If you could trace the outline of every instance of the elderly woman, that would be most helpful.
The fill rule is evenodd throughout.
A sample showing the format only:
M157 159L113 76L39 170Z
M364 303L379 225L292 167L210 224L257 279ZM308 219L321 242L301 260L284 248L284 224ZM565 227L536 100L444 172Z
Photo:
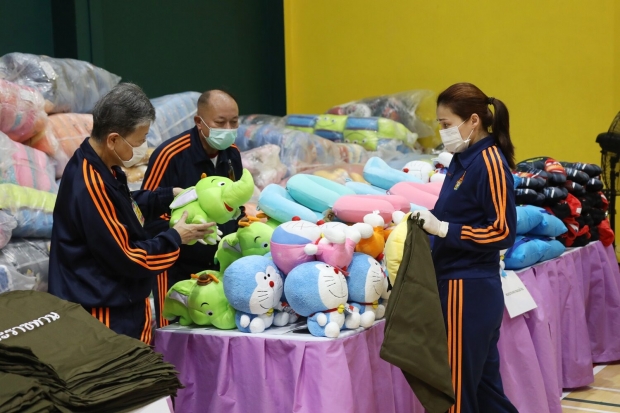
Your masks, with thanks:
M202 238L213 230L213 223L194 225L186 224L185 220L151 238L143 228L145 223L169 211L170 203L181 188L159 188L154 191L129 192L126 176L119 166L132 167L146 155L146 136L155 117L155 110L144 92L134 84L125 83L118 85L97 103L93 112L93 128L91 137L85 140L69 161L62 178L55 208L50 257L49 292L61 298L78 303L112 330L149 343L151 339L151 312L148 298L153 280L159 273L173 265L178 258L180 245Z

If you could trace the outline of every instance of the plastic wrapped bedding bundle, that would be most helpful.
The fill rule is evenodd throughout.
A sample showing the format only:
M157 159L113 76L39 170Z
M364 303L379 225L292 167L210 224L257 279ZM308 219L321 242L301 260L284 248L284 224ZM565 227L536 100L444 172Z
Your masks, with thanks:
M61 150L70 158L79 147L85 138L89 137L92 131L93 123L93 118L92 114L62 113L48 116L50 128L59 142Z
M58 190L58 186L55 180L55 172L54 165L46 154L40 151L11 140L4 134L0 131L0 183L11 183L44 191L56 193Z
M4 266L11 269L12 287L13 290L33 289L41 291L47 292L48 288L49 264L49 249L50 245L49 241L36 239L30 240L13 238L10 243L0 251L0 267ZM17 276L13 271L17 272L21 276Z
M381 117L391 119L405 125L410 131L418 134L419 138L423 138L430 137L435 135L436 123L435 119L436 99L435 93L429 90L411 90L390 95L386 95L361 99L332 107L326 113L337 115L345 115L359 117Z
M36 135L44 131L47 125L47 116L44 110L44 99L40 92L36 89L23 85L16 84L3 79L0 72L0 130L10 137L13 141L23 142Z
M56 195L51 193L12 184L0 184L0 209L7 213L15 218L17 222L17 226L13 231L13 237L51 238L53 218L53 210L56 199Z
M4 248L4 246L8 244L11 238L12 234L12 230L17 226L17 222L14 217L1 210L0 211L0 249Z
M0 57L0 77L12 82L38 89L46 100L46 113L72 112L87 113L92 111L96 102L114 87L122 78L88 62L71 59L64 59L21 53L10 53Z
M239 121L239 125L263 125L267 124L281 126L285 126L285 118L277 116L260 114L254 114L250 115L246 115L240 116Z
M151 102L155 108L156 112L156 118L147 135L147 142L150 147L157 147L163 142L193 127L195 123L193 119L197 111L197 103L201 94L197 92L189 92L167 95L152 99Z
M287 166L289 176L320 165L332 165L341 161L341 155L339 147L333 142L314 135L273 125L267 124L263 125L239 125L236 143L240 151L247 151L268 144L280 146L280 161Z
M251 172L256 187L262 190L267 185L273 183L280 183L287 173L288 169L280 160L280 147L272 144L268 144L241 153L242 162L243 166Z
M21 274L10 265L0 264L0 294L8 291L21 290L32 290L36 283L36 278L27 276Z
M356 144L348 143L336 143L336 146L339 148L340 152L341 161L345 163L351 163L355 164L360 163L364 163L371 157L368 151L361 146Z
M320 115L290 115L284 118L287 128L294 129L313 134L335 142L342 142L360 145L370 151L374 151L381 145L395 141L399 142L397 146L399 151L407 152L414 148L418 135L410 131L402 124L390 119L378 117L361 117L327 114Z

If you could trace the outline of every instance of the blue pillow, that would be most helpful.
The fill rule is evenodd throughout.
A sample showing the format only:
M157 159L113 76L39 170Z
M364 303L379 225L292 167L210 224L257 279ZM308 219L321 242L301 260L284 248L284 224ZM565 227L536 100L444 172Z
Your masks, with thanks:
M538 239L529 238L521 236L517 236L515 244L505 253L504 257L505 269L510 270L519 270L533 265L540 261L547 253L550 247L547 243Z
M516 235L523 235L529 233L532 229L536 227L542 222L544 209L537 207L529 205L523 206L516 206L517 214L517 228Z
M560 219L544 210L543 211L542 216L543 218L540 224L533 228L528 234L546 237L556 237L568 231L565 225Z
M353 190L356 194L363 195L385 195L387 191L384 189L371 185L359 182L350 181L345 183L345 186Z
M544 242L549 245L549 249L547 251L540 260L541 262L553 259L558 257L564 253L566 249L565 245L555 239L546 237L544 238L539 238L540 241Z

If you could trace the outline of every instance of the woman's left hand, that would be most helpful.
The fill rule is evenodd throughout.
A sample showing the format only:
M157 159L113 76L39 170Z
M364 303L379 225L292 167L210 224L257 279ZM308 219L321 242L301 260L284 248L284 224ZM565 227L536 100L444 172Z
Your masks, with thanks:
M182 188L174 187L173 190L173 196L175 197L179 195L180 193L184 191L184 189Z

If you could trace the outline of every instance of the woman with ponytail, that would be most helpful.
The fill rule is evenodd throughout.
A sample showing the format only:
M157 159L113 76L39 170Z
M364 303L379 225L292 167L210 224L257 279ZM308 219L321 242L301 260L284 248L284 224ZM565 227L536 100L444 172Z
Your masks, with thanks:
M513 145L510 138L508 110L501 100L485 95L478 87L468 83L460 83L451 86L439 95L437 102L437 117L441 127L440 134L446 151L455 153L433 211L421 211L420 216L424 221L424 228L430 235L435 235L432 252L448 339L449 356L456 399L456 403L449 413L505 412L516 413L516 409L504 394L499 368L500 364L497 345L504 308L504 298L501 285L500 251L511 247L515 241L516 212L511 169L515 166Z

